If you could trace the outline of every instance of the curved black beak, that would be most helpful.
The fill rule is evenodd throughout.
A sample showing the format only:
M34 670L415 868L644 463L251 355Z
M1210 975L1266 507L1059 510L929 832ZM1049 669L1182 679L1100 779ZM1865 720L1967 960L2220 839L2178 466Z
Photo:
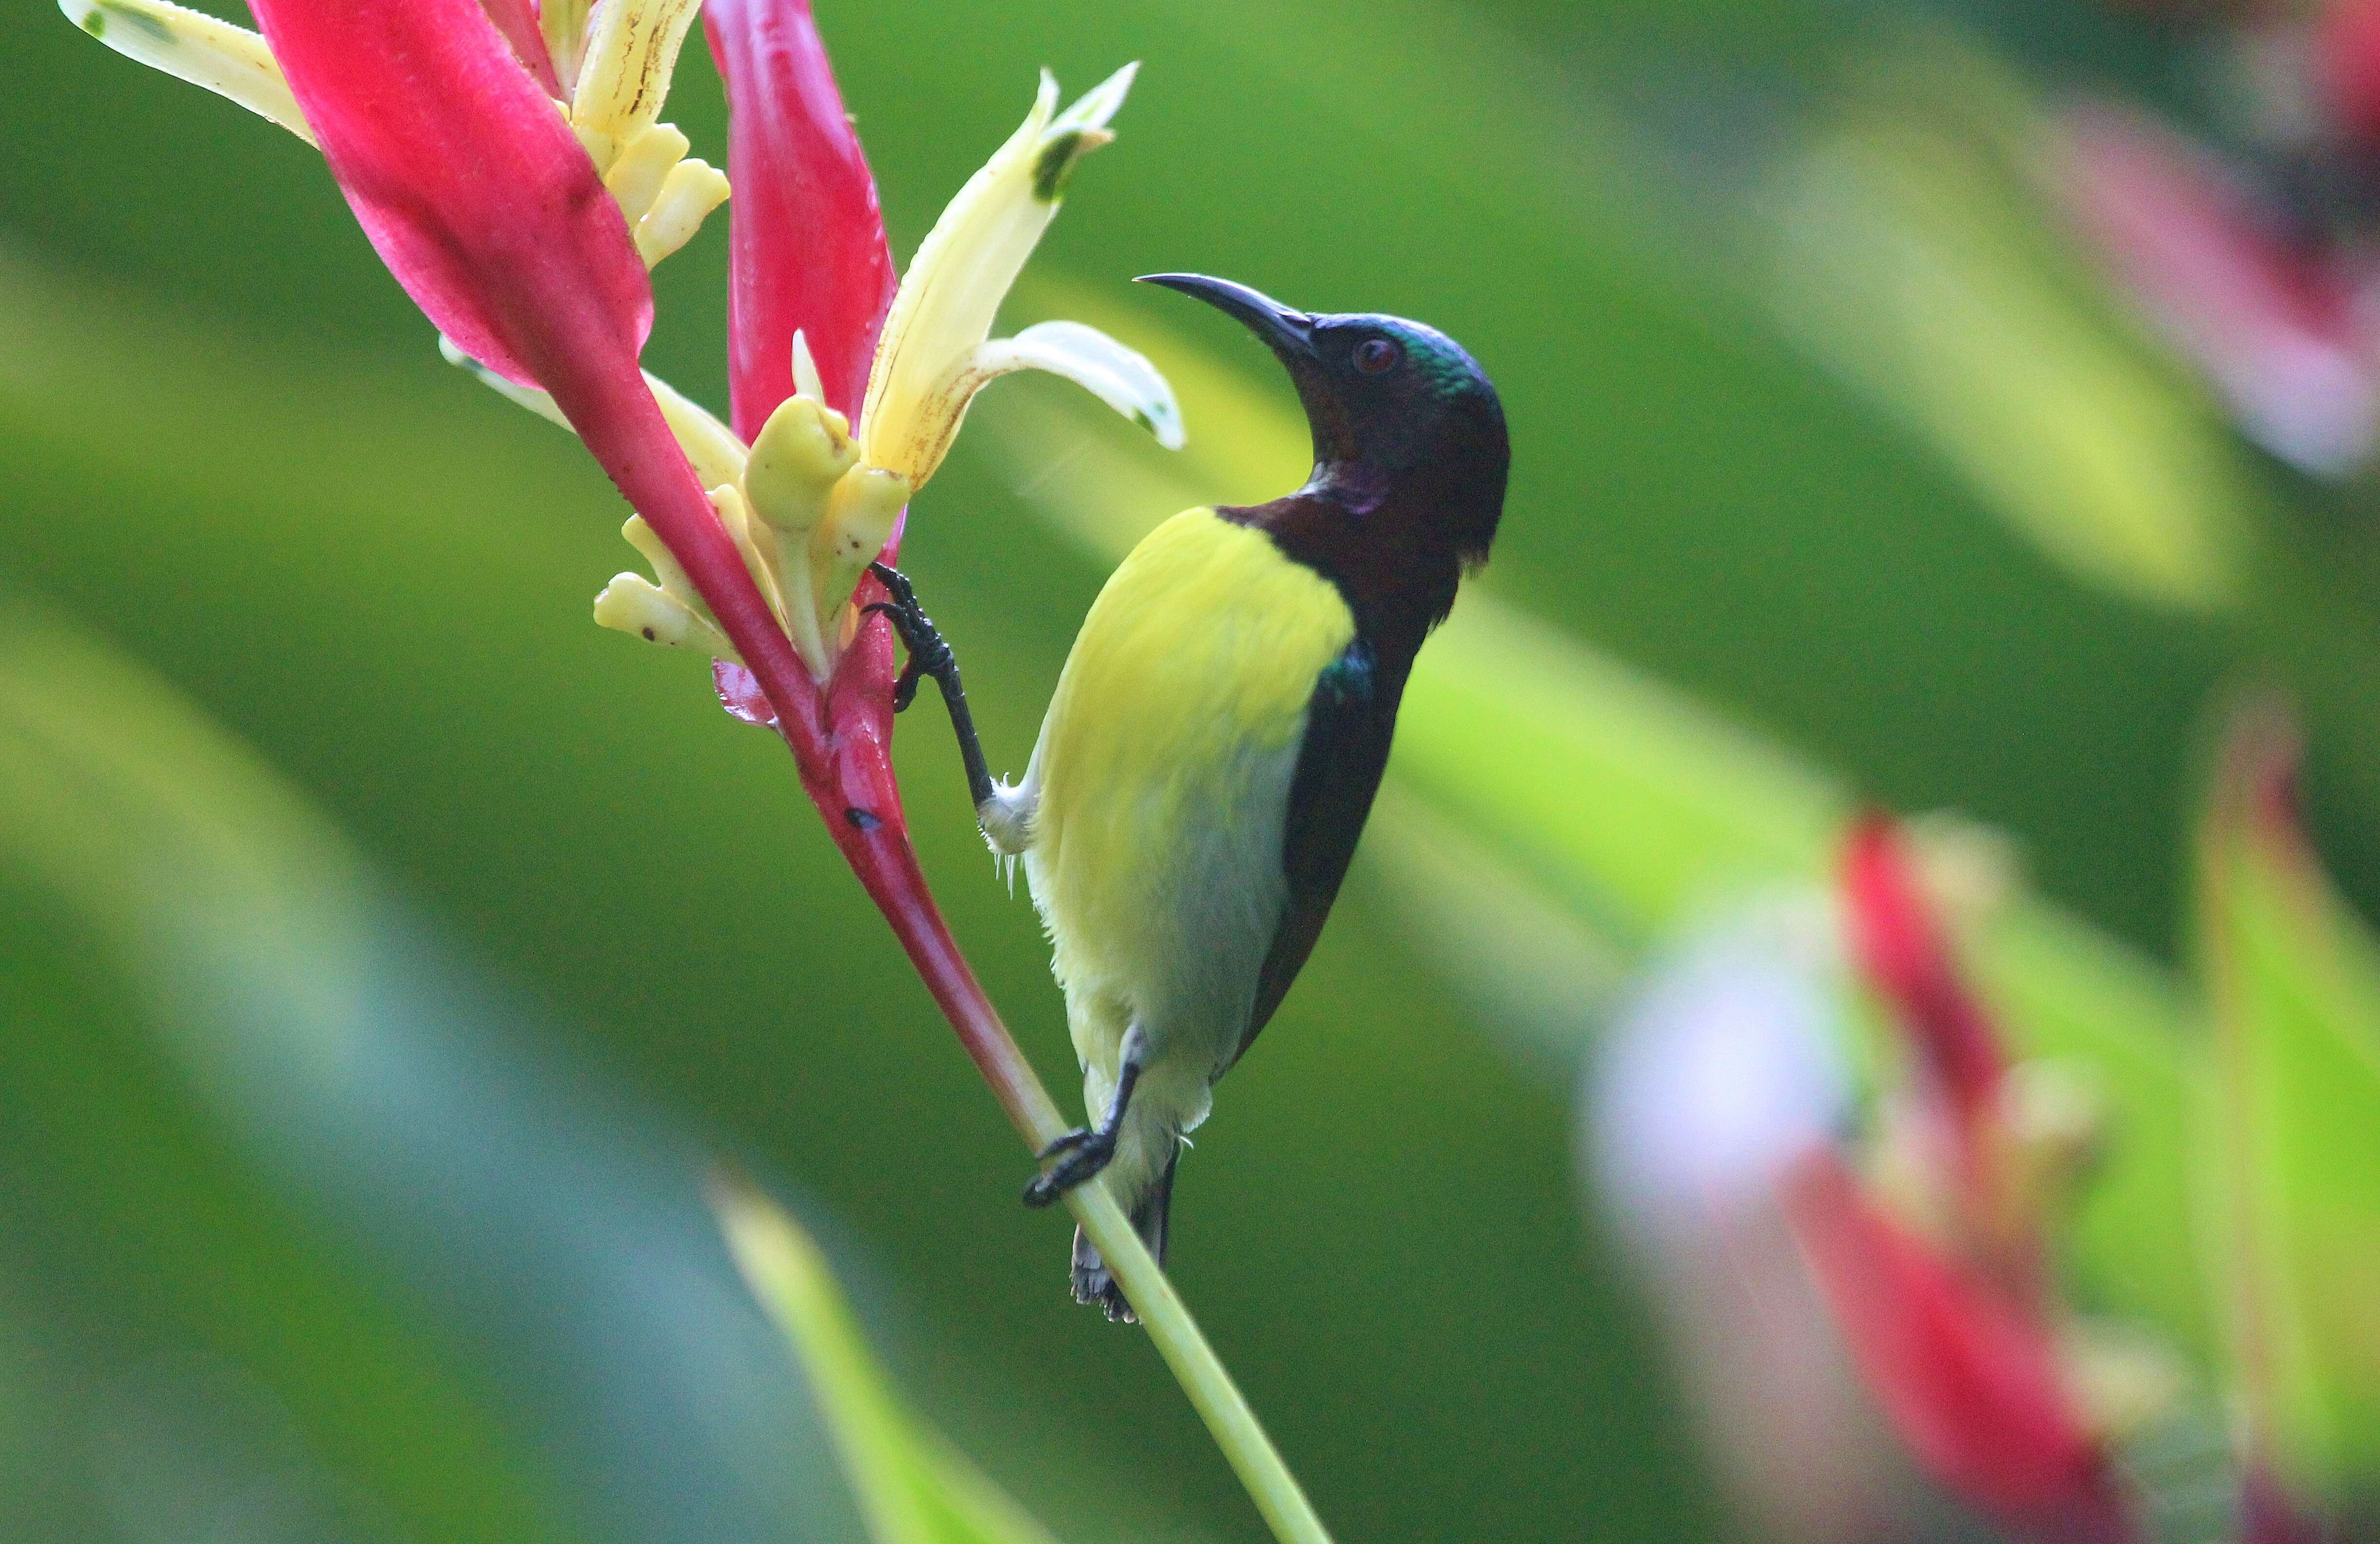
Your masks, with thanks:
M1315 317L1282 305L1253 288L1232 281L1193 274L1144 274L1135 281L1160 286L1198 298L1239 321L1269 346L1290 375L1314 429L1318 462L1349 453L1340 410L1321 367L1314 341Z
M1239 321L1266 342L1295 373L1299 362L1313 360L1312 331L1315 319L1304 312L1287 308L1249 286L1232 281L1193 274L1163 274L1140 276L1135 282L1154 284L1196 298Z

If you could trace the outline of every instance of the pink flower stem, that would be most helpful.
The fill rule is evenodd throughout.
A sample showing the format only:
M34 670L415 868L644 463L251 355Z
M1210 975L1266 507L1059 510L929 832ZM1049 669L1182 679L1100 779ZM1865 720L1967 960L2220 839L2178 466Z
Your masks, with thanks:
M832 711L847 694L865 690L890 706L889 671L871 670L863 651L890 654L889 638L879 638L856 645L830 694L830 724L820 766L805 747L787 736L807 788L849 867L888 922L917 973L1020 1136L1038 1153L1066 1129L1065 1121L996 1010L951 933L927 883L905 823L897 814L897 792L876 713L839 714ZM852 819L852 810L883 810L890 803L892 814L879 824Z

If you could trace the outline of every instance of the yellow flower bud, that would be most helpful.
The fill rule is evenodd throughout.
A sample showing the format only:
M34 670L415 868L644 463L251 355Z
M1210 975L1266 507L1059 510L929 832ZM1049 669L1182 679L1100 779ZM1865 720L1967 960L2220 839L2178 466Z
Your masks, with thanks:
M910 483L896 474L878 468L858 466L835 484L827 516L811 537L810 549L817 614L822 627L832 628L868 564L877 557L911 494Z
M737 656L722 633L711 623L638 574L624 573L615 577L598 596L593 607L594 619L600 626L638 636L663 646L695 648L712 657L735 660Z
M810 398L797 395L782 402L765 423L746 463L744 488L754 512L792 543L805 542L825 517L832 490L856 463L858 455L844 416Z

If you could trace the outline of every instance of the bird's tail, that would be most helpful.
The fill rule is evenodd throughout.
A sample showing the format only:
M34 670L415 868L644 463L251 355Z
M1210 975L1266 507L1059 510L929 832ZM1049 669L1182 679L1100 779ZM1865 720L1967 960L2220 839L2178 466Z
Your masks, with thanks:
M1072 1288L1078 1303L1099 1306L1112 1322L1135 1323L1135 1316L1096 1248L1078 1226L1073 1244ZM1148 1250L1161 1266L1165 1259L1171 1192L1179 1154L1178 1139L1160 1173L1132 1209L1129 1219Z

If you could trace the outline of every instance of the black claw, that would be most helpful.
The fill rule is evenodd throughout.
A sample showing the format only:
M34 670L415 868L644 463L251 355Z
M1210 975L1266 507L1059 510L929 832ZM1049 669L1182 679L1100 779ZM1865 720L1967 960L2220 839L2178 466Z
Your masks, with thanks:
M1030 1181L1022 1198L1025 1206L1043 1209L1058 1201L1068 1191L1094 1178L1114 1159L1118 1137L1112 1129L1077 1129L1062 1136L1042 1151L1042 1160L1060 1155L1057 1163Z
M900 571L879 560L870 563L868 571L880 581L892 598L892 608L914 613L919 610L913 585Z
M1036 1155L1038 1161L1046 1161L1091 1141L1097 1134L1092 1128L1078 1127L1062 1134L1049 1144Z
M979 809L991 796L995 789L968 711L954 654L922 609L910 581L897 570L879 561L869 565L869 570L884 587L891 600L872 602L862 608L862 617L880 613L885 615L907 650L907 662L892 690L892 706L897 713L913 703L922 679L930 675L940 685L960 746L973 804Z

